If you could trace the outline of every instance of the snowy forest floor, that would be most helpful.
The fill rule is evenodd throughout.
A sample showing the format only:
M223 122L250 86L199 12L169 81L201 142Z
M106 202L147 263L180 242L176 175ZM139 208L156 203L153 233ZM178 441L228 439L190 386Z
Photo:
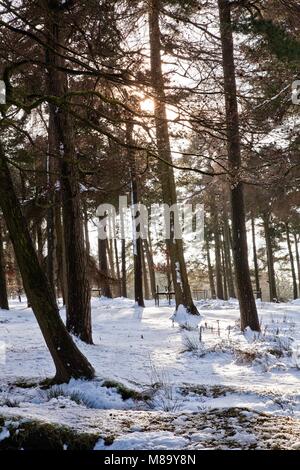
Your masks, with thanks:
M10 312L0 311L0 448L6 448L14 442L17 447L26 447L23 439L29 422L42 427L55 425L62 433L56 442L65 448L72 448L72 443L65 428L85 437L89 447L99 449L202 449L213 448L262 449L300 449L300 394L299 390L300 368L300 301L278 304L257 302L262 332L259 336L248 330L244 335L238 329L238 305L236 301L198 301L201 317L191 317L180 311L175 321L171 319L174 308L163 304L158 308L150 300L144 309L135 307L133 301L126 299L93 299L93 326L94 346L87 345L76 339L77 344L96 369L96 378L92 381L75 381L45 390L38 383L54 374L51 358L46 348L32 312L24 303L12 302ZM201 324L201 343L199 338Z

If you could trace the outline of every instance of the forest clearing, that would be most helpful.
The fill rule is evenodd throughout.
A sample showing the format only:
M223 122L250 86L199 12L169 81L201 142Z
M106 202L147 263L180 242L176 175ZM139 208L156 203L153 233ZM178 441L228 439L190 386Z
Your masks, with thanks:
M166 460L164 452L171 450L199 462L202 450L299 450L300 384L300 125L300 0L38 0L0 0L0 450L97 450L91 458L124 457L127 451L155 451L155 466L189 462Z
M143 310L128 299L94 299L92 310L95 345L89 346L77 340L77 344L95 367L96 375L94 381L71 380L68 385L54 386L46 390L38 384L53 373L50 356L45 349L32 313L23 302L9 313L2 312L1 323L5 330L6 354L6 366L2 370L0 401L1 415L7 423L16 419L21 429L23 419L56 424L98 436L97 449L175 449L236 448L300 449L300 417L299 391L300 365L299 302L282 305L261 302L257 307L264 335L260 338L244 337L237 328L238 313L236 300L199 302L203 318L190 322L185 318L178 323L172 321L173 308L168 306L156 307L149 300ZM198 321L203 329L200 343ZM283 426L274 432L273 426ZM265 423L262 430L257 422Z

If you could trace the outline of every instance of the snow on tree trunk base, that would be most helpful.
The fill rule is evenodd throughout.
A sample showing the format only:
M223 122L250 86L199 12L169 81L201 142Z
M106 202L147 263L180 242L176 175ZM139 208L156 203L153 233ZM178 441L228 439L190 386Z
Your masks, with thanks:
M198 328L197 327L203 317L200 314L194 315L188 312L188 309L182 304L178 306L178 307L174 312L170 318L172 321L184 326L185 325L188 327Z

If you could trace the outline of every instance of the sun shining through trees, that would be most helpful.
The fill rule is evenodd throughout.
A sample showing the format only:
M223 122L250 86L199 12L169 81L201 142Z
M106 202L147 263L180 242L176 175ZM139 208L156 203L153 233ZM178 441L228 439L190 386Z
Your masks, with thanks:
M152 116L154 116L155 106L155 104L154 99L150 98L145 98L140 101L140 107L141 111L147 113ZM166 103L166 111L167 119L170 121L176 122L177 121L179 117L179 113L177 108L173 105Z
M0 449L39 447L105 449L146 449L267 448L299 448L300 306L300 156L298 84L300 65L300 8L297 0L81 0L24 0L0 2ZM266 437L261 429L265 423L285 431ZM70 430L92 433L79 443ZM25 421L34 431L19 432ZM53 426L55 437L46 436ZM61 421L67 428L55 429Z
M153 115L154 113L154 100L150 98L145 98L140 101L140 110Z

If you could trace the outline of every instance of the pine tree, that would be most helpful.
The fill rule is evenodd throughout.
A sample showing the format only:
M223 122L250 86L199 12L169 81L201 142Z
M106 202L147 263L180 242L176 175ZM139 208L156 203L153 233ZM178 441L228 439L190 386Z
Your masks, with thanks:
M151 0L149 6L149 31L150 45L151 67L151 77L152 85L155 95L155 121L157 148L159 158L158 163L158 169L162 190L164 203L171 207L177 204L177 199L170 144L169 130L167 120L165 100L164 81L162 69L161 50L161 35L159 22L160 0ZM172 277L177 308L182 304L190 314L198 314L198 310L193 302L185 263L182 238L175 238L174 228L178 217L176 212L170 216L171 221L170 226L170 238L166 240L167 248L170 257Z
M57 107L50 106L50 122L53 123L55 138L54 146L59 156L60 178L62 190L63 234L66 264L67 298L66 308L67 316L67 327L69 331L78 336L87 343L92 343L91 311L90 298L90 288L87 273L87 258L84 245L84 241L80 195L80 190L78 178L74 134L74 125L66 106L60 106L59 101L68 91L68 85L67 74L58 70L65 67L62 52L62 48L65 43L65 39L62 34L64 9L61 8L61 1L48 1L45 13L47 17L46 35L48 41L46 51L49 87L49 93L57 99Z
M234 50L231 17L231 5L225 0L218 0L222 49L224 78L224 86L226 110L227 143L228 161L231 174L230 191L231 202L232 224L233 249L237 289L240 308L241 322L241 329L243 330L248 326L255 331L260 331L260 327L251 283L249 266L248 261L248 252L245 217L244 193L243 184L239 179L239 169L241 165L241 157L239 124L234 57Z
M42 268L39 263L26 222L21 210L20 204L17 198L2 143L0 141L0 205L10 236L22 278L25 291L55 365L56 371L54 382L58 383L67 382L72 378L84 378L91 379L94 375L94 370L88 361L79 350L68 333L60 317L54 294Z
M2 224L0 219L0 309L10 310L9 309L8 298L7 293L7 289L5 271L5 264L3 248L3 247Z

